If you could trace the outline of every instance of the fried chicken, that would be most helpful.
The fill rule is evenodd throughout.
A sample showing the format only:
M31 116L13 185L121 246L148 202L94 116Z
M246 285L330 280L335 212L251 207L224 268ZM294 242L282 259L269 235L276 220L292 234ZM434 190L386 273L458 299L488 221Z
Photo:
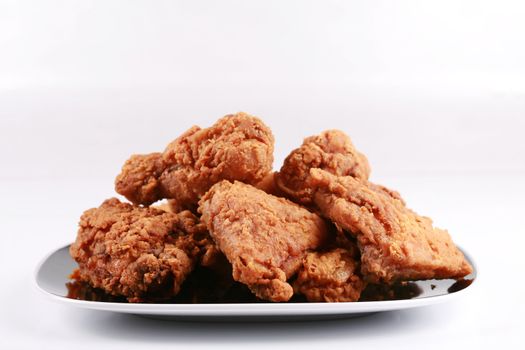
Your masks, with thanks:
M377 184L368 181L370 170L366 157L355 150L349 138L342 131L328 130L319 135L306 138L301 147L295 150L287 157L283 166L276 177L276 183L279 188L294 200L309 206L334 222L339 228L352 232L357 238L362 255L361 270L367 280L374 282L381 281L389 283L397 280L427 278L449 278L460 277L470 273L471 267L453 243L446 231L433 228L430 219L419 216L407 208L399 193Z
M320 251L308 253L305 258L295 280L292 284L296 294L303 295L307 301L316 302L352 302L358 300L362 291L366 285L361 276L360 267L360 252L355 237L330 222L327 222L330 238L323 246Z
M157 201L165 197L163 186L160 179L166 168L162 153L157 152L148 154L132 155L125 163L115 181L115 188L116 192L124 196L134 204L141 204L148 205Z
M234 279L245 284L261 299L279 302L289 300L293 294L293 289L287 281L299 268L307 252L320 246L327 238L327 229L323 219L296 204L285 199L276 197L254 187L240 182L223 181L213 186L199 202L199 211L202 215L201 219L206 225L214 241L232 265Z
M359 261L352 254L352 252L342 248L337 248L324 252L314 252L308 253L304 259L303 264L298 273L297 279L293 283L294 291L304 295L308 301L315 302L353 302L358 300L363 289L365 288L366 284L359 275Z
M312 190L308 185L309 172L310 168L319 168L339 176L352 176L361 180L367 180L370 173L370 167L367 158L361 153L356 150L348 136L340 130L329 130L323 132L319 135L308 137L304 140L303 145L289 154L275 179L277 187L295 201L302 204L310 204L312 200Z
M458 278L472 273L472 268L461 252L455 245L446 231L433 227L430 218L420 216L406 207L404 203L389 192L349 176L337 176L320 169L311 169L309 178L314 200L320 211L342 229L350 231L356 236L361 253L361 270L367 281L391 283L400 280L409 280L443 278Z
M124 165L115 182L115 190L134 203L147 205L164 198L174 199L181 208L194 210L200 197L214 184L222 180L237 180L251 184L259 183L271 170L273 161L274 138L270 129L259 119L242 112L237 114L224 116L212 126L204 129L197 126L192 127L167 146L163 153L153 153L145 155L133 155Z
M211 246L210 238L204 225L189 210L175 214L152 208L137 207L114 198L104 201L100 207L87 210L81 217L77 237L69 252L79 265L78 279L90 283L94 288L99 288L112 295L127 297L130 302L139 302L146 296L160 299L172 297L177 293L186 277L192 270L202 255L206 255Z
M349 302L413 297L421 293L410 280L465 277L473 269L445 230L434 228L431 220L410 210L398 192L369 181L370 167L367 158L355 148L348 136L340 130L330 130L305 138L301 146L289 154L279 172L272 172L274 138L270 129L259 119L242 112L223 117L208 129L193 126L169 144L163 152L133 155L126 161L115 181L115 190L134 204L123 203L114 198L106 200L100 207L87 210L81 217L76 242L70 246L70 253L80 266L71 276L76 282L67 285L70 297L112 301L188 303L243 302Z

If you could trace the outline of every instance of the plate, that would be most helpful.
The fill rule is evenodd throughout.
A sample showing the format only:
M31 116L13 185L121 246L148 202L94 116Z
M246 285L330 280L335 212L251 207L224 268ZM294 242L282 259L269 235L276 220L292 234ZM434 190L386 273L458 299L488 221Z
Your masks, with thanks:
M402 293L396 298L406 298L396 300L368 301L333 303L309 303L305 302L287 303L226 303L204 304L178 304L130 303L80 300L69 298L66 283L71 281L67 278L77 266L76 262L69 256L69 244L52 252L42 260L35 272L36 287L48 297L57 302L84 309L100 310L140 315L149 317L193 321L280 321L329 319L354 317L379 312L405 309L437 304L448 301L465 294L471 290L477 275L477 270L473 260L468 253L461 249L467 259L473 267L474 272L462 280L430 280L410 282L410 290L417 289L417 293Z

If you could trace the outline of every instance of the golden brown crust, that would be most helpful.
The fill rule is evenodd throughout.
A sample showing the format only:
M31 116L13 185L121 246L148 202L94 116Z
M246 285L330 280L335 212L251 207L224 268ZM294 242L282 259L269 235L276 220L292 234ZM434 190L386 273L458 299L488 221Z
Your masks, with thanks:
M461 252L455 245L446 231L433 227L430 218L420 216L406 207L403 202L390 193L349 176L335 176L326 171L318 169L310 169L310 184L315 190L314 201L324 215L334 221L338 226L355 234L361 253L361 270L367 281L392 283L398 280L410 280L440 278L456 278L471 274L472 268Z
M309 172L310 168L319 168L339 176L352 176L361 180L367 180L370 173L370 167L367 158L355 149L350 139L346 134L339 130L327 130L318 135L309 137L305 139L301 147L292 151L290 155L285 159L284 163L276 177L276 185L293 200L303 204L309 204L312 200L312 190L308 185Z
M223 252L232 265L234 279L247 285L260 298L273 301L287 301L293 296L293 290L287 281L297 270L308 250L318 248L326 238L327 232L323 219L290 201L270 195L252 186L239 182L222 181L213 186L200 201L199 211L219 249Z
M70 250L70 254L78 262L80 279L90 283L93 287L100 288L109 294L126 296L132 302L140 301L144 295L154 295L160 298L169 298L176 294L185 279L203 253L209 249L210 241L205 227L189 210L175 214L152 208L136 207L113 198L105 201L100 207L87 210L81 217L77 238Z
M117 192L123 195L132 202L138 204L150 204L162 198L162 188L159 179L165 169L165 165L162 158L162 153L157 152L155 153L140 155L132 155L125 163L120 174L116 177L115 186Z
M140 301L201 302L232 300L240 296L245 301L285 301L344 302L373 297L375 290L397 297L397 281L437 278L460 278L472 272L472 268L446 231L433 227L431 219L420 216L407 208L399 193L383 186L369 182L370 167L367 158L355 149L349 137L340 130L329 130L308 138L288 156L279 172L272 172L274 139L270 129L257 118L242 112L224 117L208 128L193 126L168 145L163 152L130 156L115 181L115 190L129 199L134 205L123 203L113 197L99 207L88 210L82 215L76 240L69 252L80 266L73 276L81 284L99 288L116 300ZM71 284L70 291L81 296L98 295ZM153 207L138 206L152 204L161 199L168 200ZM373 293L362 292L368 282L380 284L366 288ZM197 214L197 207L202 216L203 224L191 211ZM179 293L184 280L185 288Z
M315 302L353 302L358 300L363 289L365 288L366 284L359 275L359 262L348 250L341 248L336 248L326 252L312 252L307 254L303 261L303 264L298 273L297 278L293 283L294 291L305 296L308 301Z
M168 145L164 152L145 155L134 155L125 164L115 182L116 191L134 203L147 205L164 198L174 199L183 208L194 209L200 197L215 183L222 180L237 180L252 184L260 181L272 170L274 140L271 130L259 119L242 112L232 115L228 115L218 120L213 126L204 129L194 126Z

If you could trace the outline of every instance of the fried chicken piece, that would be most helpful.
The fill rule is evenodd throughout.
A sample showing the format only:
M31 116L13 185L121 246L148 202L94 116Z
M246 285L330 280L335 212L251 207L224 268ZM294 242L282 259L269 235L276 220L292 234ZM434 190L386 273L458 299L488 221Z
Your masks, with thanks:
M296 149L289 154L275 179L277 187L295 201L302 204L310 204L312 200L312 189L308 186L309 172L310 168L320 168L338 176L351 176L361 180L367 180L370 173L370 167L367 158L361 153L356 150L348 136L343 132L339 130L327 130L318 135L305 138L302 146Z
M164 198L164 190L160 178L166 168L162 153L156 152L151 154L132 155L125 163L115 181L115 188L116 192L124 196L134 204L141 204L148 205Z
M358 300L363 289L365 288L366 284L359 275L359 260L352 256L352 252L342 248L336 248L329 251L323 252L314 252L308 253L304 259L303 264L298 273L297 279L293 283L294 291L304 295L308 301L315 302L353 302Z
M286 282L299 268L307 252L320 246L327 239L327 228L322 218L287 200L270 195L252 186L239 182L222 181L213 186L199 202L199 211L202 215L201 219L206 225L214 241L232 265L234 279L247 285L259 298L277 302L289 300L293 294L293 288Z
M100 207L87 210L81 217L77 238L70 248L70 253L79 265L78 279L90 283L93 287L101 289L110 294L124 296L131 302L140 302L145 296L162 299L171 297L177 293L186 277L193 269L202 254L206 254L211 246L210 238L204 225L189 210L175 214L152 208L136 207L130 204L121 202L115 198L104 201Z
M274 175L274 183L277 190L272 189L272 184L269 178L261 181L261 185L255 185L266 191L274 191L281 196L289 198L302 204L310 206L312 202L313 190L309 184L310 168L319 168L337 176L351 176L366 183L370 173L370 167L366 156L355 149L349 137L343 132L339 130L327 130L318 135L306 138L301 147L291 152L286 159L280 171ZM383 192L394 198L404 202L399 193L384 186L368 182L370 187Z
M293 283L294 293L303 295L307 301L316 302L343 302L358 301L361 292L366 285L361 276L360 269L360 254L355 237L330 222L328 224L331 237L325 246L323 246L321 251L308 253L303 262L296 279Z
M134 203L148 205L164 198L174 199L181 208L194 209L200 197L214 184L222 180L237 180L251 184L259 183L271 170L273 161L274 138L270 129L259 119L242 112L232 115L228 115L218 120L213 126L203 129L197 126L192 127L167 146L163 153L154 153L143 155L133 155L124 165L115 182L115 190Z
M433 227L430 218L420 216L406 207L402 201L393 197L390 193L349 176L337 176L320 169L310 169L310 185L314 192L314 201L324 215L334 221L338 226L355 234L361 253L361 270L366 281L391 283L400 280L410 280L440 278L458 278L472 273L472 268L446 231Z

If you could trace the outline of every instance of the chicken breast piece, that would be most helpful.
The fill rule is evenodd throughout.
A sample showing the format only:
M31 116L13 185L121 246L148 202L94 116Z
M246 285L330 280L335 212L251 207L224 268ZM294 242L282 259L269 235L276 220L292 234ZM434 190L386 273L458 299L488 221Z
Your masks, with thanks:
M183 282L198 261L212 246L211 240L204 225L189 210L175 214L152 208L137 207L113 198L105 201L100 207L87 210L81 217L76 240L70 248L70 253L79 265L79 271L75 275L81 280L87 282L93 287L103 289L106 293L127 297L130 302L139 302L146 296L160 299L169 298L177 294Z
M276 197L254 187L240 182L222 181L212 187L199 203L199 211L202 215L201 219L206 225L219 250L221 250L232 265L234 279L245 284L261 299L279 302L289 300L293 294L293 289L287 281L299 268L307 252L320 246L327 238L327 230L324 219L285 199Z
M321 213L343 229L351 232L356 236L361 255L361 270L367 281L391 283L400 280L407 280L451 278L458 278L472 273L472 268L461 252L455 245L447 231L433 227L430 219L419 215L407 208L403 202L381 187L373 186L349 176L337 176L320 169L310 169L310 185L314 192L314 201Z
M148 205L164 198L174 199L179 206L186 209L195 209L199 199L212 185L222 180L237 180L252 184L258 183L272 170L274 141L271 131L260 119L241 112L223 117L212 126L204 129L194 126L168 145L163 153L154 153L143 155L133 155L124 165L115 182L115 190L134 203Z

